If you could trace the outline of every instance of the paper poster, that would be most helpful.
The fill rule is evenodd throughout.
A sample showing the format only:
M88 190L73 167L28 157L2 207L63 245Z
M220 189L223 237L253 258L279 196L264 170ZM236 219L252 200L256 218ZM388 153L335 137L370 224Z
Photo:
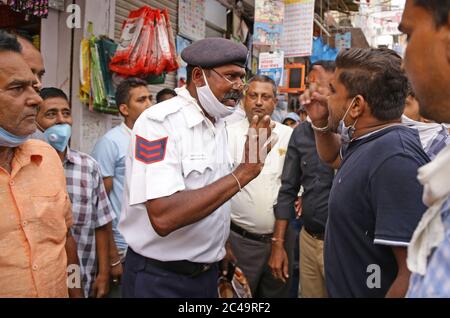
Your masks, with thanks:
M345 49L351 48L352 41L351 32L347 32L342 34L339 33L335 35L335 45L336 49L340 50Z
M206 27L205 18L205 0L178 0L178 22L179 34L185 37L194 41L199 40L205 38Z
M281 86L281 79L283 78L284 60L284 52L272 52L274 53L267 52L263 52L265 53L260 53L259 57L259 61L258 74L262 75L266 75L274 80L277 86Z
M185 85L186 84L187 76L186 68L187 64L182 60L180 55L184 48L188 47L188 46L193 42L189 40L178 35L176 37L176 49L178 58L179 66L180 66L177 71L177 87L181 87Z
M314 10L315 0L285 0L285 14L284 18L283 41L282 47L286 57L310 56L312 52L313 34Z
M282 34L283 30L284 10L284 0L255 0L255 11L254 34L254 45L264 45L277 46L281 45Z

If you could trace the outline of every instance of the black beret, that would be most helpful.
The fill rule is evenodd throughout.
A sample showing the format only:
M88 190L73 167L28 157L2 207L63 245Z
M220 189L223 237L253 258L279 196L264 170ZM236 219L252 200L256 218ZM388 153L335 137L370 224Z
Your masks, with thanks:
M205 68L211 68L229 64L234 64L244 68L247 60L248 49L242 44L238 43L222 38L207 38L195 42L191 45L183 50L181 54L182 59L188 64L194 66L199 66Z

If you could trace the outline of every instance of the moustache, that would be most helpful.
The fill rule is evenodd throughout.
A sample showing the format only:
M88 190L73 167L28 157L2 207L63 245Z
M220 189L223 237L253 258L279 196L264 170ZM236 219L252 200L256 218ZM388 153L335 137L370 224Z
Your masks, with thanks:
M223 102L227 100L233 99L236 103L243 98L243 93L239 91L231 91L227 93L226 93L223 98L222 101Z

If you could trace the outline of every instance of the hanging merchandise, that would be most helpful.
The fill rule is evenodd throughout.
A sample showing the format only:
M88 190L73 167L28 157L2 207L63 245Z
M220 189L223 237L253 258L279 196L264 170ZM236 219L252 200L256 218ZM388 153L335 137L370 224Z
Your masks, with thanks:
M92 36L93 27L92 23L88 23L88 30L89 38L81 40L80 55L80 98L81 102L88 105L91 110L112 114L118 114L118 109L115 102L115 90L113 85L112 76L108 66L112 57L116 53L117 44L109 38L102 36L98 37Z
M136 76L144 78L159 76L178 69L178 65L175 48L175 44L167 10L159 10L148 7L144 7L130 13L128 18L124 23L118 48L109 65L110 70L124 77Z
M7 3L13 11L19 12L24 14L27 16L34 16L40 18L47 18L48 14L49 6L49 0L8 0Z

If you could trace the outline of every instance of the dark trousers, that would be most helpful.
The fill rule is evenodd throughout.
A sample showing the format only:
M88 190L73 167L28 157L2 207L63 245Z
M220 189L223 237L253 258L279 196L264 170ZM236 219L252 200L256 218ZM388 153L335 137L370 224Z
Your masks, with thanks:
M272 247L272 242L261 242L244 237L232 230L230 232L229 240L233 253L237 259L237 265L243 272L246 277L251 289L253 298L288 298L290 295L290 290L292 286L293 268L293 258L295 238L295 234L291 227L288 227L286 234L285 248L288 256L288 268L289 278L284 283L274 277L268 263L271 255Z
M136 253L129 248L127 252L123 277L122 280L122 298L218 298L217 284L218 276L218 268L217 264L213 266L209 270L194 277L175 273L158 267L153 266L146 261L146 258Z

